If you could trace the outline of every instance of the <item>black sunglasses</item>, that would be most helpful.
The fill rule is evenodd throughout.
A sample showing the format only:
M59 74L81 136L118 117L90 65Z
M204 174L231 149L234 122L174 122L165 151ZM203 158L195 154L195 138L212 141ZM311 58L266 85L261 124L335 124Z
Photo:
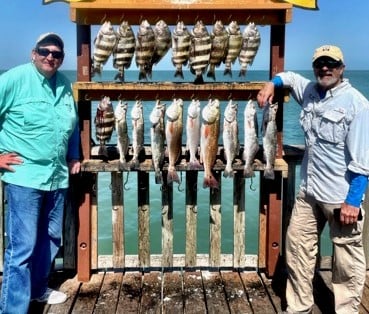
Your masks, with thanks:
M37 48L36 51L40 56L46 57L50 54L51 54L53 58L57 59L61 59L64 55L65 54L61 51L50 51L49 49L45 48Z
M342 63L341 61L337 61L332 59L318 59L313 62L313 67L319 69L323 69L321 68L326 67L330 69L337 68L342 65Z

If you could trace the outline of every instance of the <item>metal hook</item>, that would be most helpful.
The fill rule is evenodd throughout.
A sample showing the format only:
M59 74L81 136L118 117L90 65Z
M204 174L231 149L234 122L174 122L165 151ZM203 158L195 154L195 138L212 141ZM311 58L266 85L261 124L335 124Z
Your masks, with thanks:
M100 21L100 24L103 24L104 23L107 16L106 13L105 13L103 17Z
M230 22L232 18L232 14L230 14L228 18L228 22Z
M92 100L87 93L86 93L84 97L85 101L91 101Z
M232 94L231 92L228 97L228 100L231 100L233 95Z
M246 18L246 22L248 22L250 20L251 16L251 14Z
M121 19L119 20L121 25L122 21L123 22L125 14L123 13L122 12Z
M123 189L126 191L131 190L128 188L126 188L126 186L128 182L129 174L131 172L127 172L127 176L125 181L123 185Z

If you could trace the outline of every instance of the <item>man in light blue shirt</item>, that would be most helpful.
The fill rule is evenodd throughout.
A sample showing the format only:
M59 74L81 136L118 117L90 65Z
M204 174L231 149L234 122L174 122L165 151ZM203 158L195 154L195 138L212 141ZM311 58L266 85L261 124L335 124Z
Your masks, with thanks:
M69 184L69 174L75 174L80 171L79 150L80 144L77 112L73 97L70 81L58 70L64 60L64 44L60 36L54 33L40 35L31 54L31 62L11 69L0 76L0 168L5 188L7 203L6 230L8 243L6 248L0 308L0 313L27 313L31 300L53 304L64 302L67 297L64 293L50 289L47 285L50 269L61 243L65 195Z
M280 87L288 87L294 98L301 106L300 122L305 136L305 152L301 168L301 183L286 236L286 258L288 273L286 296L288 305L287 313L310 313L314 304L312 284L318 251L319 237L326 223L330 225L330 236L334 246L334 252L332 274L332 282L335 298L335 313L358 313L365 281L366 266L362 240L363 217L364 213L361 203L368 184L369 168L369 101L343 77L345 65L342 51L337 46L325 45L316 49L312 62L316 83L292 72L280 73L264 86L258 94L258 103L262 106L273 100L274 89Z

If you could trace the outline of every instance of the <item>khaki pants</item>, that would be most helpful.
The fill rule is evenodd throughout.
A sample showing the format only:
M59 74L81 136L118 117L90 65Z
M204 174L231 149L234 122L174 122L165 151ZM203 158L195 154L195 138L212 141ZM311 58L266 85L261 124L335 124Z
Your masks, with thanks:
M330 227L330 237L333 243L334 250L332 274L332 282L335 299L335 313L358 313L365 281L366 267L364 252L362 242L362 235L363 219L354 224L342 226L334 217L334 208L338 208L341 204L325 204L318 202L313 197L308 197L300 192L296 199L286 237L286 257L288 272L286 295L288 307L287 313L309 313L314 305L312 279L314 275L318 250L318 243L319 237L327 221ZM364 213L361 208L363 217Z

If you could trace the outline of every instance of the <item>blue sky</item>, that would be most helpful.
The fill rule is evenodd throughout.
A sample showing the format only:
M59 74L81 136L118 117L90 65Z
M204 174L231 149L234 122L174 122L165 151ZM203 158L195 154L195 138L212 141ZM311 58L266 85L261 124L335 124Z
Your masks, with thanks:
M287 24L286 35L285 68L289 70L311 69L311 58L314 48L327 43L340 46L345 56L346 69L351 70L369 69L369 40L368 36L369 26L369 0L318 0L319 11L315 11L293 8L292 23ZM1 38L0 61L0 69L5 69L30 61L30 52L39 34L50 31L56 32L62 36L65 42L66 50L66 57L62 69L76 69L76 25L69 19L69 4L59 2L43 6L42 0L9 0L2 3L0 13L0 30ZM269 34L270 30L269 26L260 27L262 42L258 53L250 70L267 70L269 59ZM158 65L156 69L173 69L170 59L170 52ZM93 26L92 31L92 38L96 33L99 26ZM112 69L110 59L104 69Z

